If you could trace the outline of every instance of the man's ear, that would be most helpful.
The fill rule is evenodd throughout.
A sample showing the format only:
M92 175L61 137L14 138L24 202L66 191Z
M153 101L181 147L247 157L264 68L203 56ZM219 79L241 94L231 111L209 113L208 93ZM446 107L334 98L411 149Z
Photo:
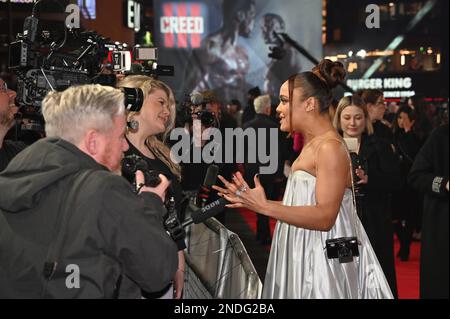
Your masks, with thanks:
M97 131L92 129L90 129L86 134L84 138L84 144L85 148L90 155L95 156L98 152L98 138L99 136Z

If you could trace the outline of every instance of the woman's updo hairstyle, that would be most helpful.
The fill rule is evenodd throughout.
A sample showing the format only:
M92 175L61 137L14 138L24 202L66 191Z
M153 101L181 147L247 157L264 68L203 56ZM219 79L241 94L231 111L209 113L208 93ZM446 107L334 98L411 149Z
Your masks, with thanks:
M293 97L294 89L300 87L302 90L301 100L303 101L311 97L315 98L318 102L319 106L319 110L321 114L328 113L332 100L332 89L345 80L346 72L342 63L338 62L334 62L328 59L323 59L318 65L313 68L311 72L304 72L294 75L289 78L289 91L290 111L291 127L292 129Z

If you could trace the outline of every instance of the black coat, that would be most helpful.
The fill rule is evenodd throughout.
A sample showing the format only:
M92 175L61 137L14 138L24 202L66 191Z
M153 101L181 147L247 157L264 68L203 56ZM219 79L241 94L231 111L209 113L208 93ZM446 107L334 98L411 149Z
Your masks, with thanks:
M250 102L249 102L245 108L244 107L242 118L242 125L243 125L252 120L253 120L256 115L256 113L253 102L254 101Z
M366 173L368 176L368 184L364 185L361 190L364 195L362 199L362 222L394 295L397 295L395 267L394 260L393 231L390 204L390 193L401 188L401 179L398 160L391 145L387 143L385 139L380 139L373 135L371 136L364 135L362 139L359 156L366 165Z
M276 172L272 174L260 174L260 181L266 191L266 195L270 198L273 192L274 182L277 177L278 168L282 165L283 158L281 149L275 150L270 148L270 133L271 129L276 129L278 141L277 146L279 149L281 135L278 124L269 116L261 114L256 114L253 120L246 123L243 127L244 130L251 128L255 130L257 145L249 145L245 148L247 152L245 156L244 173L244 178L252 189L254 186L254 176L260 173L260 168L270 165L267 163L262 163L256 155L256 163L250 163L248 160L248 153L249 149L259 154L259 140L262 138L260 129L264 129L266 138L265 142L266 148L266 155L270 155L271 158L277 156Z
M393 139L393 134L390 128L381 121L375 121L373 124L374 134L378 139L382 139L386 141L388 143L392 143Z
M408 220L414 224L410 226L418 224L417 220L420 213L422 202L420 194L407 184L407 179L416 156L419 151L421 146L419 138L413 130L407 133L401 129L394 134L394 143L399 160L400 166L400 172L402 180L402 187L399 191L394 193L392 202L393 206L393 212L395 219Z
M162 216L165 212L162 201L156 194L146 193L138 196L133 193L129 183L122 177L115 175L70 143L56 138L50 138L39 141L20 153L0 175L0 298L111 298L117 296L117 285L121 276L126 275L146 291L160 290L170 283L178 266L177 249L175 243L166 233L162 224ZM69 275L66 268L69 264L79 266L80 289L68 289L66 282ZM52 279L47 283L43 275L44 264L49 260L59 262ZM60 246L55 258L48 258L48 252L56 242ZM66 213L67 219L64 223L58 221L62 213ZM65 229L60 241L55 231ZM140 294L139 289L136 295L128 296L137 298Z
M420 276L420 292L421 298L449 298L449 194L445 187L449 179L449 126L446 125L435 130L417 155L409 176L409 183L417 190L425 194L422 229L421 261Z

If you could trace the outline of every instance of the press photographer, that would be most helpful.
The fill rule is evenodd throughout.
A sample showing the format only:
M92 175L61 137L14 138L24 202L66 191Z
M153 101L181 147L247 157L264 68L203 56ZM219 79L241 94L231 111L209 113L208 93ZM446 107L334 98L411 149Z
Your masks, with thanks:
M164 143L166 137L174 125L176 113L174 97L171 89L164 83L150 77L139 75L132 75L125 78L117 84L121 87L137 88L142 89L144 96L143 105L139 112L131 112L127 114L129 124L126 137L129 148L125 155L127 159L131 156L136 156L144 160L147 166L148 170L159 172L168 178L171 182L168 199L173 196L176 214L181 223L184 219L182 206L181 171L180 166L172 162L170 155L170 150ZM152 294L143 294L148 298L181 298L184 284L185 263L184 258L184 249L186 248L184 237L177 240L178 254L178 268L173 279L173 290L171 285L166 287L160 292ZM174 216L166 216L165 221L169 218Z
M176 246L164 230L162 217L166 211L163 202L169 182L163 175L158 176L163 180L157 188L141 187L139 196L135 194L125 179L115 174L120 168L123 153L129 148L125 138L126 119L123 93L119 90L98 85L86 85L67 89L63 92L52 92L43 100L42 107L48 138L39 141L20 153L0 176L0 227L3 231L0 241L0 297L17 298L91 298L138 297L138 291L124 291L120 285L120 277L127 276L145 291L157 291L167 286L177 269ZM67 287L68 269L77 269L73 286ZM138 185L144 182L140 172L136 177Z
M393 239L393 229L389 199L390 193L401 187L401 179L399 173L398 162L391 145L373 135L373 129L365 103L358 95L341 98L334 119L334 126L344 138L356 140L355 145L349 148L352 153L352 162L354 170L355 188L357 189L361 220L394 295L397 296L396 281L394 262Z
M190 134L190 154L185 154L189 161L181 162L182 168L182 187L184 191L188 191L192 193L197 193L201 188L208 170L211 164L217 165L220 171L219 174L229 179L236 170L234 163L225 163L226 150L224 149L225 141L225 129L229 128L236 129L236 121L229 116L226 112L222 112L222 105L217 95L210 91L193 93L183 106L187 113L187 119L184 124L186 130L186 134ZM211 156L213 159L217 151L221 151L222 157L220 162L207 163L202 159L196 159L195 154L202 154L206 147L211 148ZM222 139L211 137L208 139L203 137L208 136L208 130L213 128L220 130ZM225 211L215 217L222 223L225 224ZM208 201L218 200L218 197L214 191Z

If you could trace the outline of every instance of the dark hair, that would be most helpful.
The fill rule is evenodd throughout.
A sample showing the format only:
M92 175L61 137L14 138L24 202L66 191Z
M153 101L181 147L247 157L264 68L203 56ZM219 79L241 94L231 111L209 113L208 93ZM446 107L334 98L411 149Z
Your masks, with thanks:
M396 133L399 129L398 123L398 119L401 113L406 113L410 121L415 121L416 119L416 113L411 107L407 106L401 106L398 110L395 116L395 119L393 125L393 132Z
M332 99L332 89L344 81L346 74L343 64L339 62L333 62L327 59L325 59L312 69L312 72L305 72L291 76L289 79L289 91L290 111L291 129L292 131L293 94L295 88L302 87L302 94L301 99L304 100L310 97L317 99L320 113L328 113Z
M374 89L368 89L366 90L362 90L357 93L359 95L360 95L366 104L376 104L378 99L384 95L383 91Z
M235 99L234 99L232 100L231 100L229 104L232 105L236 105L238 110L241 110L242 106L241 102L239 100Z
M224 21L231 21L235 19L235 16L237 12L242 11L246 11L250 10L251 6L256 4L255 0L238 1L232 0L223 0L222 6L223 20Z
M255 98L261 95L261 91L259 87L258 86L253 88L252 88L248 91L248 95L250 95L254 97Z

